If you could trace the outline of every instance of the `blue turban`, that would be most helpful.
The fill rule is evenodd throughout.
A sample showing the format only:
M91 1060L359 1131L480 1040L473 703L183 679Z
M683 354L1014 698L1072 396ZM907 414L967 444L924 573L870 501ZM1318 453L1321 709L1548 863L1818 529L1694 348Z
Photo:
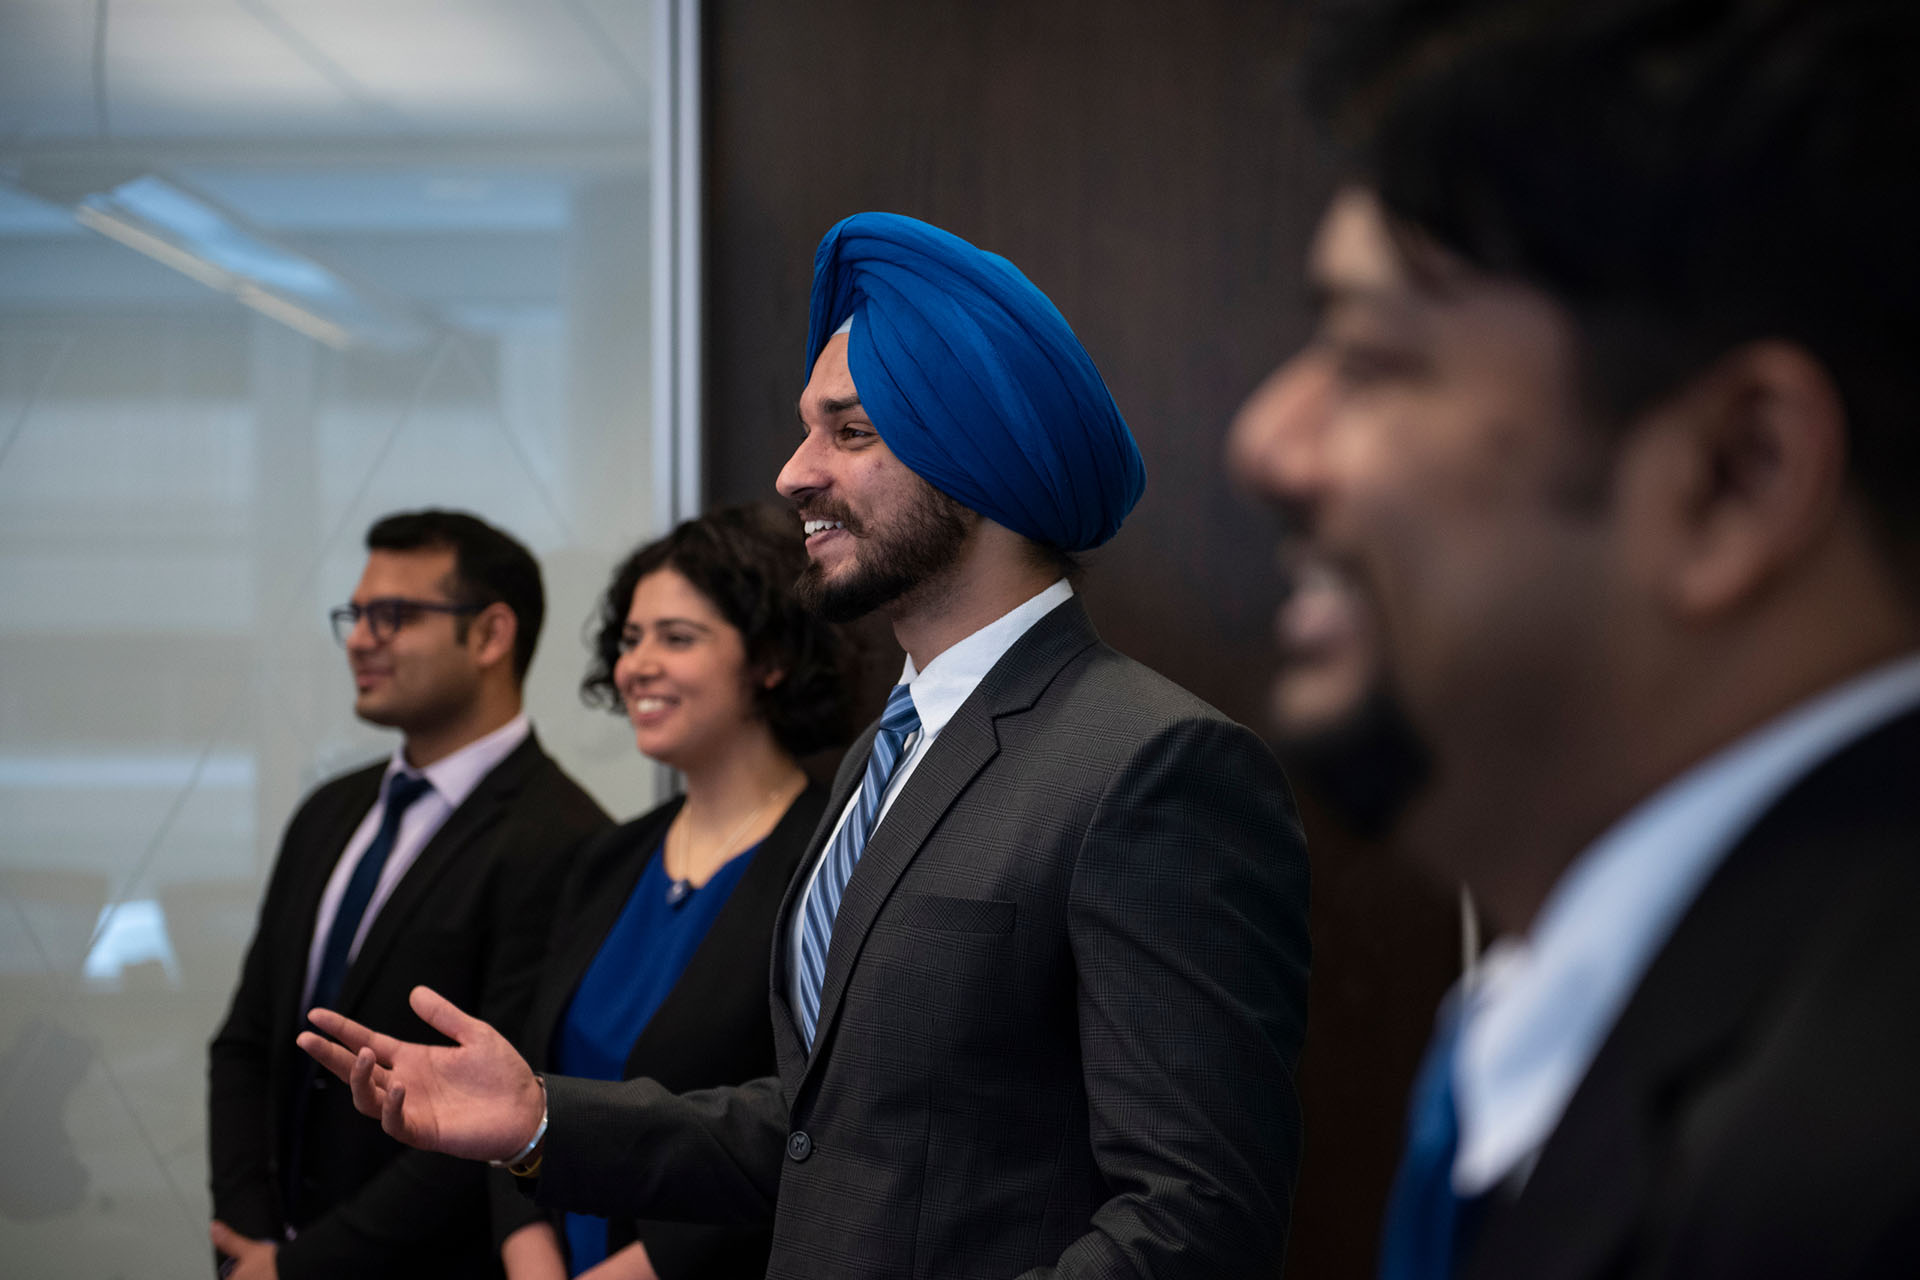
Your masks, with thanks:
M828 232L817 249L810 306L807 374L836 329L853 316L848 355L851 377L876 431L905 466L961 504L1038 543L1078 552L1110 540L1145 488L1145 471L1137 446L1091 359L1053 304L1009 261L923 222L897 214L870 212L847 217Z

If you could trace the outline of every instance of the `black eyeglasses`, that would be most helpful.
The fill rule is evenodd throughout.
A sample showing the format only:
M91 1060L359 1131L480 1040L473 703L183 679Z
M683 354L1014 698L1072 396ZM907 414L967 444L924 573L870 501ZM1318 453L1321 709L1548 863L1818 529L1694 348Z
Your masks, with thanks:
M376 643L386 643L401 629L428 613L439 613L462 616L478 613L487 606L480 604L457 604L401 598L380 598L361 604L349 604L332 609L329 614L335 639L344 646L360 620L364 618Z

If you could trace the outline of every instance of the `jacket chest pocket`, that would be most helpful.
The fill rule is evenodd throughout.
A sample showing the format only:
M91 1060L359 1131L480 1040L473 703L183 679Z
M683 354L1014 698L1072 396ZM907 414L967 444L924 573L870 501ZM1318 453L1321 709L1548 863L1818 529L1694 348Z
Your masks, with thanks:
M1017 1038L1045 984L1032 981L1046 967L1027 951L1033 940L1024 933L1015 901L901 891L895 894L882 913L849 986L848 1009L875 1018L874 1034L884 1033L879 1020L901 1018L903 1007L926 1024L909 1040L929 1057L916 1068L918 1078L943 1078L972 1052L988 1052L1008 1038Z
M962 934L1006 935L1013 932L1017 917L1016 904L1010 900L973 898L902 891L895 895L885 911L885 917L889 924L912 932L927 931Z

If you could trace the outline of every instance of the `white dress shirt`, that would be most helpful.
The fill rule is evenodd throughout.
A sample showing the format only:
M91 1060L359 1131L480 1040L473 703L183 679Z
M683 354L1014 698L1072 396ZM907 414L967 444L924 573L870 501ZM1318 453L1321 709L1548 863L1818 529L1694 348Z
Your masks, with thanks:
M309 952L309 963L301 1001L303 1011L312 994L326 941L355 866L376 835L385 813L387 789L394 774L407 773L423 776L430 785L405 811L394 843L349 949L349 962L356 955L378 913L433 836L486 775L523 742L532 730L526 715L522 715L423 769L413 769L404 760L404 741L396 747L381 780L378 799L356 829L337 862L322 897Z
M908 656L899 683L907 685L921 726L910 736L905 751L887 786L869 840L884 821L897 795L946 725L997 662L1035 623L1074 594L1064 578L942 652L920 673ZM795 909L788 942L790 969L789 995L795 1008L800 1008L801 942L805 912ZM808 881L797 903L804 904L829 850L860 796L856 785L807 877Z
M1825 758L1920 702L1920 653L1881 666L1809 700L1707 759L1654 793L1588 847L1557 882L1526 936L1495 942L1464 992L1463 1026L1451 1066L1460 1137L1451 1177L1456 1192L1467 1197L1526 1176L1646 969L1723 858L1772 803Z

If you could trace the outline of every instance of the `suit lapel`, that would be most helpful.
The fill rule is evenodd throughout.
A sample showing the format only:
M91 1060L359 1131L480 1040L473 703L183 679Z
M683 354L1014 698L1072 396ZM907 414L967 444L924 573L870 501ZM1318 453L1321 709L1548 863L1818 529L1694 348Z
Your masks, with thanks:
M859 954L879 912L941 819L998 752L997 718L1028 710L1071 658L1098 640L1078 598L1070 598L1034 624L997 662L940 733L872 834L849 881L835 920L824 975L814 1052L809 1072L821 1058ZM868 750L862 749L852 771L855 782L864 770ZM835 786L836 802L843 807L852 785ZM791 913L794 896L791 892L782 919ZM863 737L862 747L871 747L872 732Z
M1611 1272L1654 1197L1674 1107L1684 1098L1687 1077L1721 1058L1749 1023L1777 971L1781 938L1794 932L1794 915L1806 899L1786 883L1767 884L1762 850L1753 850L1745 841L1657 958L1597 1055L1517 1199L1489 1210L1469 1275L1552 1275L1572 1280ZM1730 933L1730 922L1744 920L1752 932Z
M764 840L676 982L636 1040L628 1059L628 1075L645 1074L642 1064L675 1055L675 1041L698 1033L710 1020L709 1010L742 980L742 956L761 945L765 907L789 889L795 852L810 840L820 822L821 790L810 785L790 806ZM780 952L777 929L773 953ZM777 1012L773 1020L777 1028L781 1016Z
M1909 714L1838 753L1792 788L1730 852L1648 969L1574 1095L1518 1199L1490 1207L1466 1275L1481 1277L1549 1275L1575 1280L1615 1271L1662 1195L1656 1181L1671 1164L1679 1125L1696 1097L1740 1061L1754 1029L1811 933L1828 897L1875 851L1874 842L1852 838L1852 831L1871 829L1893 806L1911 807L1911 780L1920 761L1920 714Z
M460 861L462 852L493 822L501 806L512 799L537 764L546 759L531 732L523 742L480 781L461 805L450 814L403 876L376 916L345 976L339 1002L341 1010L349 1014L374 974L380 973L386 953L405 932L412 917L427 900L434 882Z
M378 763L352 775L342 790L340 804L320 820L306 845L294 898L297 906L292 918L305 924L296 937L285 940L290 953L277 996L274 1026L303 1026L306 1010L299 1008L305 987L311 946L326 885L355 830L376 802L386 765ZM275 1049L290 1059L299 1056L288 1037L281 1037L287 1042Z
M563 941L554 938L560 949L548 952L525 1028L520 1030L521 1049L530 1062L540 1069L552 1065L549 1052L558 1023L606 938L624 910L666 828L683 801L677 797L599 841L585 852L577 873L581 878L566 889L563 901L567 930Z

